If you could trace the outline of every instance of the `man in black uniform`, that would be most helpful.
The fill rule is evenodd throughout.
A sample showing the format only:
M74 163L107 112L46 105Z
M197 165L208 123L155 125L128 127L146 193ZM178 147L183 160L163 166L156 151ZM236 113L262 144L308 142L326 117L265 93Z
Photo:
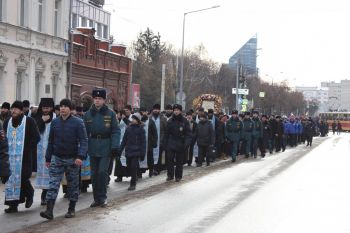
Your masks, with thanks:
M284 134L284 125L281 119L281 116L276 116L276 129L275 133L276 145L276 152L280 152L282 147L282 151L284 152L285 151Z
M182 106L176 103L173 107L174 112L172 116L168 121L166 133L165 138L165 143L167 151L167 181L174 180L174 163L176 159L176 163L175 176L176 182L178 182L182 179L183 171L183 164L184 154L186 150L191 144L191 131L189 123L186 118L182 116Z

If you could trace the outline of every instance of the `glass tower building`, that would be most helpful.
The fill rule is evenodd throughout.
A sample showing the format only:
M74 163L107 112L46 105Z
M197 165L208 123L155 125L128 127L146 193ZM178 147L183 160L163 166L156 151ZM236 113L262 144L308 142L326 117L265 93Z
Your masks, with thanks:
M257 58L257 38L258 37L254 36L245 43L234 55L230 57L229 61L229 65L232 69L236 69L237 67L237 63L238 63L243 66L243 71L245 75L256 75L257 73L257 68L256 64Z

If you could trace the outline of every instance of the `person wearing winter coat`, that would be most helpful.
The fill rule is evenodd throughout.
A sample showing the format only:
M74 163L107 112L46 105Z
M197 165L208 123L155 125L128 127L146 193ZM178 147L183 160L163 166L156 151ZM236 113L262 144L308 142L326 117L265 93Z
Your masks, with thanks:
M197 167L201 167L204 158L205 156L207 165L209 167L211 158L210 157L211 151L215 143L215 134L214 130L210 121L208 121L207 116L206 114L202 114L199 116L200 120L196 129L195 136L199 150L198 156Z
M238 153L238 149L240 141L242 128L243 128L243 124L241 120L239 119L237 110L233 110L232 113L232 117L226 122L225 133L225 137L227 141L229 149L229 154L232 158L232 162L235 162Z
M10 176L10 167L8 149L8 142L2 127L1 121L0 123L0 178L2 183L5 184L8 180Z
M126 129L120 147L120 154L125 148L125 154L127 166L128 171L131 177L130 186L127 190L132 191L136 189L137 176L139 161L144 161L146 156L146 133L141 121L141 115L138 113L136 113L131 116L131 121L130 125Z
M262 136L262 127L261 122L259 118L259 113L258 111L254 111L253 113L253 117L252 119L253 123L252 138L252 146L251 144L252 152L252 156L255 158L257 158L257 152L258 146Z
M305 133L307 142L307 146L312 146L313 137L315 133L315 124L313 123L311 117L307 122L305 126Z
M186 118L182 116L182 106L176 103L173 107L174 112L171 118L168 120L166 133L165 138L165 144L167 152L166 154L167 158L167 181L173 180L175 175L175 181L177 182L181 181L183 174L183 163L184 155L186 151L191 144L192 139L191 136L191 131L189 123ZM175 162L176 160L176 167L174 170Z
M272 131L271 126L266 115L262 115L261 119L262 135L260 145L261 157L263 157L264 158L266 154L266 149L269 148L269 141L272 136ZM272 153L271 149L270 151L270 155Z

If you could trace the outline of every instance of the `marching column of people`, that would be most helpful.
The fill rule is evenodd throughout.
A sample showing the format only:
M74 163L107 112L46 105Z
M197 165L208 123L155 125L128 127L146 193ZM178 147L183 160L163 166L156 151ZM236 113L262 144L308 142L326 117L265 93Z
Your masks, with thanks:
M124 177L131 177L129 191L135 190L138 179L142 179L142 173L148 170L149 178L159 174L164 170L168 171L166 181L182 181L184 165L192 166L194 157L197 167L201 167L204 161L208 167L213 162L229 157L233 163L237 161L237 156L241 155L247 158L265 158L267 151L271 154L285 151L287 146L294 147L306 141L308 146L312 146L312 140L318 130L323 137L328 134L328 124L322 121L315 121L311 118L278 116L259 115L258 111L240 113L234 109L230 116L223 113L215 113L213 109L198 108L197 111L191 110L183 114L181 104L167 105L163 113L159 104L155 104L151 110L142 109L138 112L133 110L130 105L126 105L122 111L113 111L106 104L107 92L103 89L95 89L91 94L94 102L89 109L84 109L80 106L75 107L71 100L65 98L56 106L52 98L42 98L37 109L30 106L29 101L16 101L11 105L5 102L1 105L0 122L0 178L5 187L5 205L9 206L4 213L18 213L18 205L24 202L27 209L33 205L34 190L30 180L32 172L36 172L34 187L41 192L41 205L46 205L46 210L41 212L40 216L50 220L54 218L53 212L62 179L67 181L64 187L65 196L70 200L65 218L75 217L75 207L81 192L87 192L88 186L92 184L93 201L90 207L107 207L107 192L111 174L114 168L115 182L122 182ZM332 126L333 133L342 129L340 123L334 122Z

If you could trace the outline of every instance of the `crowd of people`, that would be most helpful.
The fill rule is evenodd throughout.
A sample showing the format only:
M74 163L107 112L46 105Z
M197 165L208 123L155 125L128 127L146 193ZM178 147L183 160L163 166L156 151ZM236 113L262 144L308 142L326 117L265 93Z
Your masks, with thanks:
M107 188L112 174L116 177L115 182L122 182L124 177L131 177L129 191L135 190L137 182L147 170L149 177L156 176L166 169L167 175L166 181L181 181L184 165L202 167L204 162L208 167L212 163L221 159L229 159L235 163L238 155L242 155L246 158L265 157L267 153L285 152L287 146L294 147L303 143L311 147L313 138L319 130L324 137L328 132L328 125L316 123L310 118L260 115L258 111L239 113L236 109L229 115L222 113L215 113L213 109L206 111L202 108L184 113L181 104L166 105L165 111L161 112L160 104L155 104L150 111L142 108L138 111L134 111L129 104L122 111L112 110L106 105L106 89L97 89L92 92L93 102L92 106L84 112L82 107L77 107L68 99L64 99L56 106L52 98L42 98L38 107L30 107L29 101L16 101L11 105L5 102L1 105L0 124L0 175L2 183L5 184L5 203L8 207L4 212L9 214L18 212L18 205L24 203L27 209L33 205L34 190L41 190L41 205L46 206L46 210L41 212L40 216L47 219L52 219L56 199L61 185L65 194L64 198L69 198L69 206L65 218L75 217L75 208L80 193L87 192L88 187L92 184L93 198L91 208L107 206ZM32 172L35 172L34 189L31 183Z

